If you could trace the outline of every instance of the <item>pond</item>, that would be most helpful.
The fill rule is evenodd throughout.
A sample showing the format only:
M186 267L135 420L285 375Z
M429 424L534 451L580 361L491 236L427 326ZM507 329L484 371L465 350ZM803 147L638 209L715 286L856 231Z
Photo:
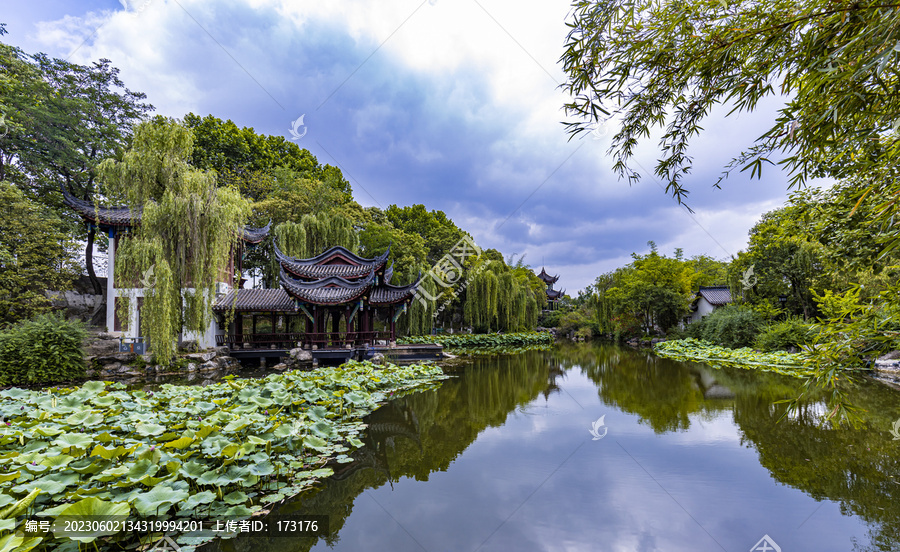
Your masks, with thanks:
M369 416L366 446L355 453L355 463L339 466L323 487L281 505L277 515L328 515L330 535L319 539L245 538L210 545L221 550L472 551L590 550L611 551L771 551L900 551L900 443L889 432L900 415L900 393L875 382L863 381L849 391L850 400L864 410L865 428L836 430L820 427L821 403L809 402L797 417L778 423L783 407L775 402L795 395L799 380L738 369L720 369L656 358L653 354L605 344L562 344L549 351L477 358L436 389L395 400Z

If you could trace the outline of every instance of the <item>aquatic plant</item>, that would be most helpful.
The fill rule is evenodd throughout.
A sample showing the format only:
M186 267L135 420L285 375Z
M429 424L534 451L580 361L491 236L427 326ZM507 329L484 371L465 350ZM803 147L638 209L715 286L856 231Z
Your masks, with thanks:
M397 343L406 344L440 344L448 348L487 347L498 347L523 346L537 344L553 344L554 338L552 334L545 332L518 332L516 333L494 334L449 334L404 337L399 339Z
M164 385L152 393L126 390L124 384L90 381L79 387L33 391L14 388L0 392L0 411L5 421L0 427L0 508L33 494L35 515L52 518L77 511L108 511L141 516L189 516L194 519L229 516L249 516L269 505L301 492L332 473L326 462L350 463L348 452L363 445L360 436L366 426L360 421L390 395L394 397L446 377L434 366L376 367L369 363L350 362L340 367L273 375L260 379L229 380L203 387ZM123 535L96 535L78 540L100 544L127 538ZM60 543L60 539L46 535L45 541ZM202 544L195 539L184 544ZM1 526L0 534L12 527Z
M715 366L725 365L778 373L798 377L808 377L815 371L811 368L804 364L808 358L806 354L798 353L774 352L762 353L749 348L732 349L725 347L714 345L708 342L691 338L679 340L672 340L655 344L654 352L661 357L679 360L688 360L702 362Z

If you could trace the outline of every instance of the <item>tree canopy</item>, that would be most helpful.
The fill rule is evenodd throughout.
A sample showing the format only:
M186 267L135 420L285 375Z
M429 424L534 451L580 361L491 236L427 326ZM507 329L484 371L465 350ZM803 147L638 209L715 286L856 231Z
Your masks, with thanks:
M693 162L688 148L712 110L721 103L732 114L755 110L769 97L785 100L767 131L746 144L744 151L727 166L725 174L738 167L759 176L764 163L783 164L795 185L817 176L865 178L867 185L896 187L900 118L900 47L900 5L869 0L837 3L827 0L741 0L664 2L659 0L575 0L569 24L570 29L562 61L568 78L563 87L573 98L565 107L572 120L565 124L573 136L606 121L618 125L610 147L618 174L632 181L641 177L630 162L639 143L661 128L659 145L662 154L653 171L668 184L666 190L681 201L687 192L682 183Z

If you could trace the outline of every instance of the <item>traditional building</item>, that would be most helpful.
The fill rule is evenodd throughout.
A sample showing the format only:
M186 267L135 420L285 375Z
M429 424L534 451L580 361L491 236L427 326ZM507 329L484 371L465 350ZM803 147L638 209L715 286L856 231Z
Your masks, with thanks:
M143 282L117 282L115 278L115 260L119 239L141 223L142 208L132 209L126 206L98 206L91 202L76 198L62 187L64 203L78 213L88 225L95 227L109 237L106 300L106 324L108 331L121 332L124 338L140 338L140 318L145 292L145 286L152 277L148 275ZM269 233L270 225L260 228L246 227L242 229L241 242L231 259L228 267L221 276L221 280L216 283L216 293L225 293L234 286L235 262L240 269L242 262L244 249L253 247L261 242ZM221 333L214 323L202 335L184 334L183 340L196 340L201 348L215 347L217 333ZM117 305L125 300L129 301L129 316L127 322L120 319Z
M724 285L718 286L700 286L691 304L692 314L683 321L688 324L693 323L712 313L716 309L732 302L731 292L729 286Z
M393 342L396 338L396 320L407 308L415 294L420 279L407 286L395 286L390 284L394 268L386 265L390 249L375 258L363 258L338 245L312 258L303 259L287 256L273 243L275 255L279 265L281 290L235 289L218 300L213 310L223 316L233 309L236 315L227 333L218 337L218 344L233 348L254 349L263 348L288 349L300 346L311 349L344 349Z
M196 340L202 348L222 345L241 350L286 350L302 347L313 350L330 349L350 349L392 343L396 340L396 321L413 299L421 276L414 283L404 286L392 286L393 266L386 266L390 248L376 258L363 258L338 245L307 260L285 255L274 243L274 253L279 266L281 289L241 289L242 281L234 282L234 273L242 274L244 250L255 246L265 239L271 229L268 225L262 228L244 227L241 242L220 282L216 282L215 321L202 336L186 335L184 339ZM123 332L124 337L139 337L140 315L144 294L144 287L119 287L114 280L115 254L119 237L140 223L141 209L99 206L74 197L63 189L65 203L82 216L87 224L94 225L109 236L109 253L107 299L107 325L110 331ZM123 325L117 315L116 303L126 297L138 299L130 303L130 321ZM149 282L132 283L143 286Z
M547 310L556 310L558 306L558 302L565 294L565 290L561 291L553 289L554 284L558 281L560 275L551 276L547 273L543 267L538 276L547 286L547 290L546 290L548 305Z

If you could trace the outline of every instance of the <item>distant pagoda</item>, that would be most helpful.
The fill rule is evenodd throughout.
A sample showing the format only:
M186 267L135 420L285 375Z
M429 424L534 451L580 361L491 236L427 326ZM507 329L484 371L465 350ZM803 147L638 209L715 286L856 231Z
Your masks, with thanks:
M548 309L546 310L556 310L558 307L558 302L565 294L565 290L561 291L555 290L553 286L559 280L559 275L553 276L549 275L543 267L538 276L547 286L546 295L547 293Z

